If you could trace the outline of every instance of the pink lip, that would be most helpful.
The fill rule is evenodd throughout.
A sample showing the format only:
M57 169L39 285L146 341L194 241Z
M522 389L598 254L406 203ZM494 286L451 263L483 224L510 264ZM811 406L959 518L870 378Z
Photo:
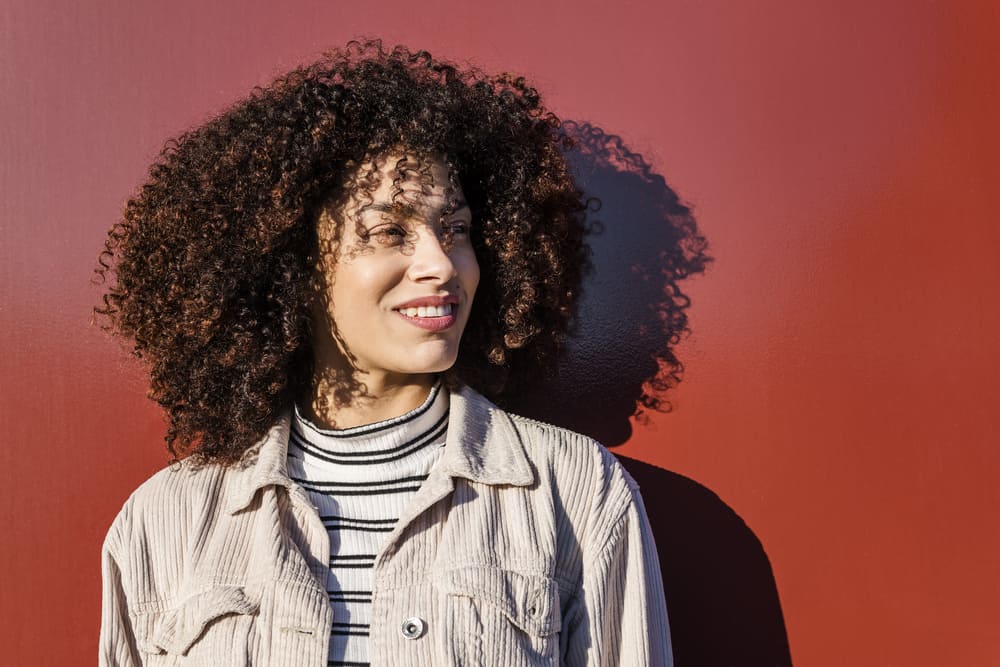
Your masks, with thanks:
M412 307L429 306L433 306L437 307L449 304L458 304L459 300L458 296L453 294L420 297L395 306L393 310L398 310Z
M409 323L419 328L431 331L440 331L448 328L455 324L457 318L455 312L449 315L438 317L409 317L398 311L396 312L399 316ZM415 306L404 306L407 307L417 307ZM423 306L428 304L419 304Z

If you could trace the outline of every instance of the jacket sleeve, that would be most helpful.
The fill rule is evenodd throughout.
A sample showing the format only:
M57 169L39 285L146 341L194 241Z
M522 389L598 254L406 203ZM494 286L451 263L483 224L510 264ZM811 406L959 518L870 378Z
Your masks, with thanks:
M576 665L672 667L673 662L669 627L658 557L641 497L634 482L629 478L628 483L632 497L625 511L606 533L593 536L584 549L582 589L570 615L566 651L566 665Z
M119 564L114 554L114 547L118 524L117 520L109 532L102 550L102 608L99 647L99 667L137 667L143 663L139 657L128 613L126 596L124 591Z

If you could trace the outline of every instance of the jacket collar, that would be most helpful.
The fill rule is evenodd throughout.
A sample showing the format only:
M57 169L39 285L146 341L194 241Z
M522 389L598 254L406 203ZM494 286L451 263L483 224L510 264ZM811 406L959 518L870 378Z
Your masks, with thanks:
M535 481L535 472L526 455L523 444L509 414L499 408L473 389L463 385L450 391L450 414L444 454L439 464L440 471L445 475L490 485L531 486ZM287 451L291 425L291 412L285 412L258 443L248 451L238 471L234 491L227 503L227 509L232 515L247 508L261 488L272 485L283 486L290 489L295 486L286 473Z
M510 415L493 404L476 391L464 385L451 391L449 425L444 456L440 464L443 472L451 476L491 485L531 486L535 481L535 472L528 459L520 436L513 423Z
M291 427L291 412L286 410L261 440L247 451L237 469L233 492L226 504L227 511L232 515L245 509L250 505L258 490L269 485L283 486L290 489L293 485L287 473L287 451Z

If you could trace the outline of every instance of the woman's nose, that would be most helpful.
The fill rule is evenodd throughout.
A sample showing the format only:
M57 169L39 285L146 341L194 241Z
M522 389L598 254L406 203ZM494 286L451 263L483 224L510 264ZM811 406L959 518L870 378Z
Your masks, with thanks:
M413 253L409 271L411 278L416 281L425 282L439 281L444 284L450 281L457 275L456 267L441 235L425 229L420 231L413 248Z

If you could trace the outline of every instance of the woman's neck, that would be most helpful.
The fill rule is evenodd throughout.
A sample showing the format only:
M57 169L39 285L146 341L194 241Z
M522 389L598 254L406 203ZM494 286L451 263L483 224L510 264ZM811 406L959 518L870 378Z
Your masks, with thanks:
M349 401L337 401L335 390L323 374L315 378L310 393L299 405L302 415L319 428L327 430L352 428L385 420L402 415L420 406L427 398L436 380L435 374L409 376L399 379L364 377L359 380L364 392L352 394Z

